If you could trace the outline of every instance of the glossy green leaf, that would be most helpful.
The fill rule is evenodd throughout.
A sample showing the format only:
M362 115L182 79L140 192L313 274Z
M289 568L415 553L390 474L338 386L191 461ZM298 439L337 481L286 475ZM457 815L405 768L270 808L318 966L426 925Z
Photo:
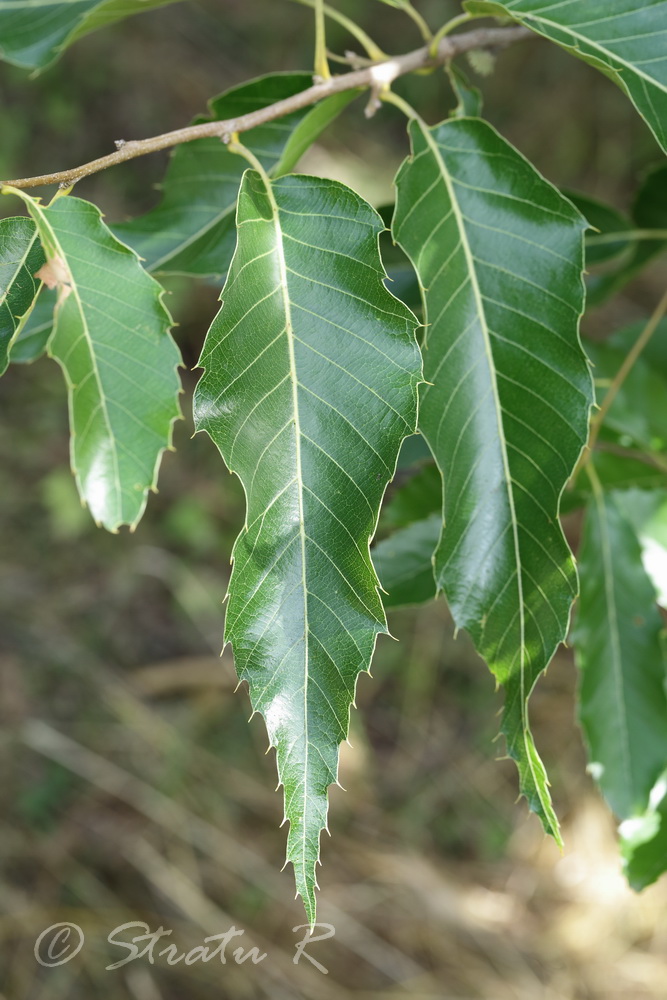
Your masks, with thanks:
M631 221L624 215L613 207L581 193L569 191L563 192L588 221L591 228L586 234L585 247L585 255L587 268L600 266L629 253L634 247L636 242L632 234L633 227Z
M639 891L656 881L660 875L667 871L667 771L657 781L651 792L649 806L645 813L622 822L619 827L620 843L624 872L632 888Z
M655 602L655 591L642 565L640 545L632 525L623 514L614 496L597 490L588 506L579 562L581 589L574 640L576 661L581 672L579 695L579 714L589 752L589 767L615 814L623 820L641 813L647 806L652 787L667 763L667 703L662 621Z
M450 113L450 117L479 117L482 110L482 96L480 90L471 83L466 74L458 65L450 61L445 65L451 86L457 99L457 105Z
M633 251L612 273L593 276L589 282L588 301L590 305L598 305L620 290L657 256L667 250L667 166L662 165L648 174L640 187L632 209L632 217L635 228L635 243ZM651 238L652 232L656 232L656 238Z
M132 15L173 2L173 0L3 0L0 4L0 58L21 67L33 69L41 69L56 59L65 48L84 35Z
M21 325L21 320L31 308L39 289L40 282L35 276L44 263L45 259L34 222L24 217L0 219L0 374L4 373L9 363L9 352Z
M56 300L56 291L42 287L25 322L21 327L11 347L10 354L10 362L29 364L41 357L46 352L47 344L53 328L53 323Z
M667 32L667 0L534 0L508 0L489 2L470 0L463 7L475 15L504 13L537 32L599 69L614 81L629 97L663 148L667 152L667 47L664 42Z
M247 498L246 524L235 544L224 638L232 644L239 676L248 681L253 708L265 716L270 744L276 747L279 778L285 789L285 814L290 824L287 851L309 919L314 921L316 877L320 833L326 824L328 785L336 781L339 743L346 737L357 675L368 668L377 635L387 630L369 550L386 484L392 478L401 441L414 431L421 361L414 334L416 318L386 290L378 248L381 219L359 196L338 182L292 175L268 184L253 170L245 173L239 196L237 248L222 297L223 305L208 334L200 364L206 369L195 394L196 425L209 433L230 468L240 476Z
M102 220L99 210L89 203L74 197L58 197L47 207L21 193L36 224L49 263L42 273L45 284L59 287L53 331L47 349L62 367L69 390L72 465L81 497L86 502L96 522L115 532L120 524L136 525L143 512L149 489L153 489L162 452L170 445L172 424L179 415L179 350L168 332L172 320L162 302L163 290L142 268L135 253L115 238Z
M246 164L242 157L231 153L218 138L204 138L178 146L173 154L162 186L162 201L146 214L112 227L115 234L139 253L152 273L175 273L222 280L227 271L235 246L235 211L239 186ZM358 95L354 90L330 97L311 108L303 109L244 133L243 141L271 175L289 173L303 153L327 126ZM312 85L312 75L305 72L264 76L232 89L211 101L209 117L197 120L224 120L257 110L277 101L289 98Z
M439 512L399 529L375 545L372 551L373 563L384 592L382 597L385 608L407 606L426 602L436 597L436 588L432 558L439 539L442 527L442 519Z
M527 702L533 686L567 632L570 610L577 588L574 563L558 521L559 498L586 440L592 393L590 372L577 335L583 304L583 219L571 204L485 122L459 118L429 129L416 119L409 124L413 152L397 175L398 199L393 235L411 257L424 287L426 338L424 356L426 385L421 394L420 425L444 478L444 532L435 556L436 581L445 593L457 626L466 628L507 694L502 726L510 756L518 763L521 789L549 832L559 836L545 772L529 729Z

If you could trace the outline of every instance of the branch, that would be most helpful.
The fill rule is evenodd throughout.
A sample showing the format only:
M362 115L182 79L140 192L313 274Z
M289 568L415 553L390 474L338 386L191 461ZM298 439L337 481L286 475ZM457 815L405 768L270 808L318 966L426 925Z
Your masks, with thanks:
M376 92L390 85L397 78L420 69L435 67L460 54L477 48L502 47L532 36L531 30L520 27L503 28L482 28L441 39L436 55L430 55L429 45L371 66L325 80L295 95L253 112L231 119L200 123L142 140L117 141L117 151L75 168L38 176L5 181L0 183L20 189L53 184L68 187L85 177L125 161L180 144L205 137L218 137L224 142L228 142L232 134L244 132L313 104L333 94L350 90L371 88Z

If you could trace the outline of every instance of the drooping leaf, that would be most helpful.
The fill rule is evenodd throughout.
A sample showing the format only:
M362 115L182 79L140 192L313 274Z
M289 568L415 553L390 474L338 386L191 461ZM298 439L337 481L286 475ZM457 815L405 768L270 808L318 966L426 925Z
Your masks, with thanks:
M450 61L445 65L451 86L457 99L457 105L450 113L450 117L479 117L482 110L482 96L480 90L472 84L463 70L456 64Z
M406 525L375 545L372 551L373 563L384 591L382 599L386 609L423 603L436 597L436 588L432 558L439 539L442 527L441 514L431 514L427 518Z
M621 289L657 256L667 250L667 166L662 165L648 173L639 189L632 210L632 217L636 230L636 239L634 248L629 257L622 260L613 272L593 276L589 282L587 299L590 305L599 305ZM650 238L654 230L657 237Z
M632 231L633 227L629 219L613 207L581 193L569 191L564 192L568 198L579 210L589 223L591 228L586 234L585 247L585 255L587 268L599 266L614 260L623 255L627 255L636 244Z
M592 389L589 369L578 338L578 324L583 305L583 233L586 223L575 209L487 124L479 120L459 119L429 129L417 119L411 122L412 155L399 170L394 236L411 258L426 292L425 385L421 394L420 425L443 476L445 529L435 556L436 581L446 596L457 626L465 627L507 693L502 725L509 753L518 763L521 789L549 831L558 837L558 824L549 798L547 777L529 730L527 703L532 688L566 634L577 583L572 557L558 522L559 497L586 440Z
M148 271L159 274L182 274L222 280L227 271L235 246L235 211L240 181L246 165L241 157L229 151L219 138L203 138L178 146L173 154L162 186L163 198L157 206L144 215L114 226L113 231L121 240L134 248L145 261ZM274 122L270 122L244 133L243 141L272 176L287 173L326 127L358 95L354 90L329 97L314 107L301 109ZM231 119L290 97L312 85L312 75L305 73L277 74L258 78L226 92L210 102L210 115L197 121Z
M4 0L0 5L0 58L21 67L40 70L56 59L65 48L84 35L132 15L170 3L174 0Z
M4 373L8 365L11 346L21 326L21 318L29 311L38 292L40 283L35 277L45 260L35 225L31 220L23 217L0 219L0 374Z
M625 820L619 826L620 844L624 872L632 888L639 891L656 881L667 869L667 771L657 781L650 794L649 807L643 815Z
M270 744L276 747L279 776L285 790L285 814L290 824L287 851L309 919L313 921L320 832L326 823L328 785L336 780L338 747L347 734L349 712L358 673L368 669L377 634L387 631L369 550L384 489L392 476L402 438L414 432L421 362L414 334L416 319L385 287L377 242L383 223L371 207L341 183L294 175L271 183L252 170L243 175L237 217L238 243L222 298L223 304L208 334L200 363L206 369L195 394L196 426L209 432L229 467L240 476L247 498L246 524L235 544L224 638L232 644L239 676L248 681L253 708L265 716Z
M667 47L664 42L667 31L667 0L560 0L507 0L488 2L484 0L469 0L463 5L466 10L475 15L505 14L546 37L600 70L617 84L629 97L663 148L667 152Z
M99 210L90 203L74 197L57 197L47 208L21 192L5 189L23 197L35 222L48 260L40 274L46 284L59 288L53 330L47 349L62 367L69 391L72 466L80 493L96 521L113 532L122 524L136 525L145 507L148 491L154 487L161 454L170 444L173 421L179 417L179 351L169 333L171 318L162 302L163 288L143 270L135 253L117 240L103 222Z
M667 763L667 704L662 621L655 602L655 591L643 567L639 542L629 521L624 516L614 496L597 489L588 506L579 563L581 589L574 640L576 661L580 670L579 713L589 751L590 769L618 818L627 819L646 810L651 789Z
M56 291L47 289L43 285L34 302L33 307L12 344L10 352L10 362L29 364L41 357L46 351L47 344L53 328L53 323L56 300Z

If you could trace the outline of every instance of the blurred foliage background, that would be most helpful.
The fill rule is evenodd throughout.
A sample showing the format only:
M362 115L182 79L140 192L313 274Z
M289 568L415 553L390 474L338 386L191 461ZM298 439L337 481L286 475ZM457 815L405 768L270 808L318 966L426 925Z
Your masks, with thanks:
M80 506L69 470L65 388L55 363L45 358L30 367L13 367L0 382L0 519L0 748L0 994L3 1000L53 1000L86 997L174 1000L183 996L368 998L576 1000L666 996L667 887L663 882L638 897L625 886L614 845L613 823L592 787L574 717L575 672L567 650L558 655L531 701L533 729L548 768L567 846L562 857L516 797L515 772L494 742L500 703L491 678L464 635L455 639L445 603L394 613L390 624L397 641L380 640L371 679L361 678L349 747L343 745L340 788L331 789L331 840L324 838L319 920L335 925L336 937L310 949L330 974L291 960L305 918L282 866L285 832L278 829L283 809L261 719L247 723L249 699L236 685L231 656L219 654L230 549L243 520L243 495L205 436L192 437L190 398L198 373L184 370L184 413L154 496L136 533L111 536L97 530ZM111 150L114 139L138 138L180 126L205 108L207 98L266 71L309 68L312 63L312 12L287 0L191 0L128 21L84 39L39 77L0 65L0 177L70 167ZM624 96L604 77L537 38L501 54L492 77L478 77L488 119L553 182L628 207L644 170L660 160L659 150ZM378 207L392 199L391 179L407 148L403 118L391 107L366 122L361 98L305 157L302 169L347 181ZM182 951L233 925L269 956L260 964L149 964L145 959L105 973L122 954L105 942L111 929L130 920L168 928ZM112 222L154 205L167 157L159 153L84 180L76 193L99 204ZM171 306L188 370L194 367L219 290L171 280ZM586 317L587 331L600 338L649 312L665 284L664 264L657 263L607 306ZM419 46L418 32L401 12L369 0L335 0L391 53ZM36 936L49 925L67 919L82 925L87 945L72 962L51 970L38 966L32 953ZM454 101L442 71L402 80L397 87L432 122L444 118ZM434 28L458 12L458 5L437 0L416 2ZM355 47L336 25L329 26L329 47L336 52ZM17 205L3 198L2 213L15 214ZM567 527L576 543L577 517Z

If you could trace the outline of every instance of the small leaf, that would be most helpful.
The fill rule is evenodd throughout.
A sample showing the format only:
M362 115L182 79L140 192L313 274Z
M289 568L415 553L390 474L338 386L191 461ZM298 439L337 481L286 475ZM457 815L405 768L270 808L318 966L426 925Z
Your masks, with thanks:
M559 498L587 438L592 389L588 365L577 335L583 304L583 217L484 121L458 118L429 129L419 121L411 121L412 155L399 170L394 237L411 257L424 289L426 338L424 353L426 385L421 393L420 426L445 480L444 531L434 558L437 584L444 591L457 626L466 628L507 694L502 726L510 756L518 763L521 789L549 832L558 838L558 825L549 797L547 777L530 732L527 703L532 688L566 634L570 610L577 586L573 560L558 521Z
M480 117L482 109L482 96L479 89L472 85L464 71L456 64L450 61L446 64L446 70L453 90L457 100L457 106L450 113L450 117Z
M216 138L203 138L178 146L172 155L162 187L163 199L156 207L144 215L114 226L113 231L124 242L133 247L144 260L149 271L156 274L182 274L223 280L233 253L235 238L235 212L239 186L246 163ZM286 174L326 127L358 94L355 90L329 97L314 107L301 109L274 122L270 122L244 133L244 143L272 175ZM312 85L312 75L305 73L265 75L228 91L210 102L210 115L197 121L231 119L292 96Z
M321 830L326 824L328 786L336 780L339 743L347 736L349 713L359 672L368 669L377 635L387 629L369 549L386 483L392 478L401 441L414 431L421 366L413 314L385 289L377 239L384 225L375 211L356 194L338 182L292 175L271 183L250 169L243 177L237 214L238 240L219 312L207 336L201 360L205 371L195 393L196 426L209 432L230 469L240 476L247 498L246 525L235 543L224 639L231 642L240 678L248 681L253 708L265 716L270 745L276 747L279 778L285 789L285 814L290 823L287 852L310 922L315 920L315 874Z
M0 58L23 68L42 69L56 59L65 48L84 35L132 15L173 2L173 0L13 0L0 4Z
M476 15L506 13L519 22L548 38L605 73L628 95L662 147L667 152L667 48L664 43L667 26L667 0L608 0L586 3L576 0L555 3L551 0L505 0L501 2L485 2L474 0L463 4L466 11Z
M53 331L47 348L61 366L68 385L70 408L72 464L80 494L97 522L114 532L122 524L137 525L145 507L148 491L154 487L162 451L170 445L172 424L180 414L178 399L180 382L177 371L180 355L168 331L172 320L162 302L163 288L143 270L135 253L116 239L103 222L98 208L75 197L59 196L46 208L24 193L6 189L23 197L35 222L49 262L48 280L59 287Z
M38 238L35 224L26 217L0 219L0 374L4 373L9 363L9 353L22 325L21 319L29 312L39 290L39 280L37 273L44 263L44 254Z
M32 308L11 346L10 355L10 363L32 363L45 353L47 344L53 328L53 320L56 301L56 294L42 287L35 300Z
M589 752L590 768L615 814L623 820L639 814L647 808L650 791L667 762L667 704L662 620L655 604L655 591L642 565L640 546L632 526L623 515L614 495L596 492L589 504L579 562L581 590L574 640L576 661L580 670L579 713Z
M432 558L442 530L442 517L437 513L399 529L375 545L372 551L373 562L384 592L383 602L386 609L423 603L436 597L436 588Z

